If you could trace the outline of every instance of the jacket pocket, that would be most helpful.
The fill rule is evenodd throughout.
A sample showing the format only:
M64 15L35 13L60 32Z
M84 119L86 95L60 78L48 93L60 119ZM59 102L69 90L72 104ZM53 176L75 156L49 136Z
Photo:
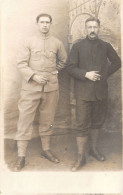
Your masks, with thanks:
M54 84L58 82L58 78L57 74L52 74L52 75L49 80L50 83Z
M32 50L31 53L31 60L32 60L36 61L41 59L41 50Z

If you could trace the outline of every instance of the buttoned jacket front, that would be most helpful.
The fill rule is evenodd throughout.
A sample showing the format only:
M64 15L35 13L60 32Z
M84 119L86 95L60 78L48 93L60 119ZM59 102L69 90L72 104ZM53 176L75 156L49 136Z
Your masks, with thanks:
M58 71L64 68L67 56L62 42L56 38L52 36L49 35L45 36L37 35L27 39L22 47L21 51L19 54L17 61L17 66L22 74L23 78L22 87L22 89L26 90L37 91L42 91L44 88L44 92L48 92L53 91L58 89L58 81L57 74L58 76ZM44 86L38 83L31 78L34 74L47 76L48 80L47 82Z
M75 80L75 94L76 96L80 96L82 100L90 101L101 100L107 98L108 92L108 85L107 81L108 77L116 71L121 67L121 61L115 50L113 48L110 43L108 43L100 39L92 40L90 40L87 36L86 38L81 40L73 45L73 46L70 53L68 61L68 72ZM90 80L85 77L86 72L90 72L88 71L98 71L101 76L100 80L98 80L95 82Z

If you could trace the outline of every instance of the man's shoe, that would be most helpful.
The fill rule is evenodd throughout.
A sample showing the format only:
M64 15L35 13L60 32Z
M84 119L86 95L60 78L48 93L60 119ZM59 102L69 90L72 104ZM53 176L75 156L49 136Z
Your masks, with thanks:
M42 151L41 153L41 157L45 158L52 162L57 163L61 162L59 160L59 159L54 156L54 154L51 154L53 153L49 150L45 151Z
M100 153L100 152L96 150L94 151L95 150L90 150L90 155L96 159L97 160L103 162L101 161L105 161L105 157L101 154Z
M15 173L17 170L17 172L21 170L25 165L25 157L18 157L17 161L14 168Z
M85 157L81 157L83 156L79 154L77 160L73 166L71 170L73 172L77 171L78 170L83 166L86 164L86 160Z

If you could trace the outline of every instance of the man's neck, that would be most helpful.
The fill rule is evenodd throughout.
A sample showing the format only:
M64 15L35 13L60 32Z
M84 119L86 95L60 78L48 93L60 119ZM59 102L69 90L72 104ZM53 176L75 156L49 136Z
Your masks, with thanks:
M90 38L89 36L85 37L91 41L93 41L98 40L98 36L94 38Z
M40 38L44 39L49 38L50 34L49 32L47 33L43 33L39 32L38 34Z

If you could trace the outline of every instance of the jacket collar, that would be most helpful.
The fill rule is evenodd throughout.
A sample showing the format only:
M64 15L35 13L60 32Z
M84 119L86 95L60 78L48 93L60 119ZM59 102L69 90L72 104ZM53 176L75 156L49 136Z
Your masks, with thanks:
M37 35L38 35L38 37L44 40L47 39L49 39L51 35L49 34L51 33L43 34L39 32Z
M97 36L97 38L93 40L89 39L88 35L87 37L86 35L86 40L87 40L92 43L97 43L99 39Z

